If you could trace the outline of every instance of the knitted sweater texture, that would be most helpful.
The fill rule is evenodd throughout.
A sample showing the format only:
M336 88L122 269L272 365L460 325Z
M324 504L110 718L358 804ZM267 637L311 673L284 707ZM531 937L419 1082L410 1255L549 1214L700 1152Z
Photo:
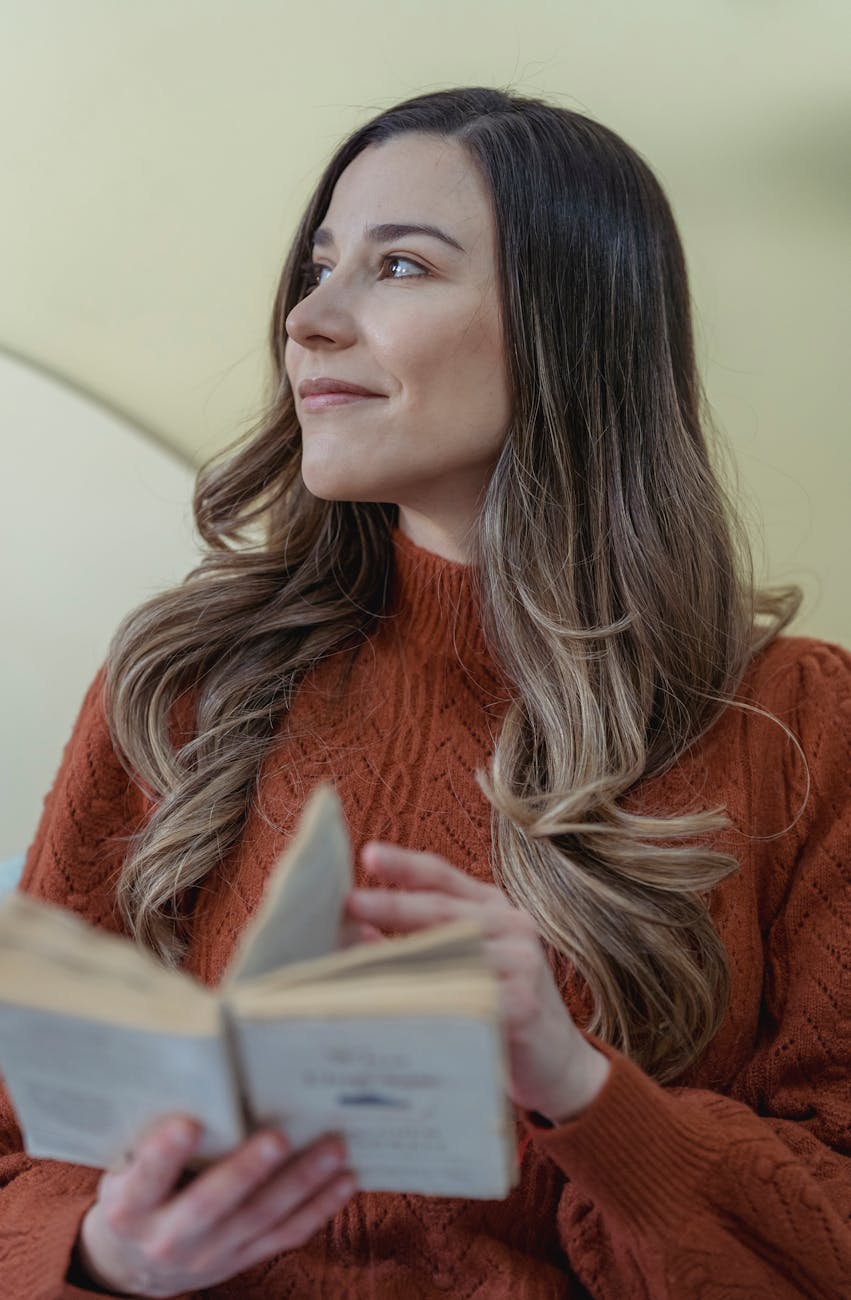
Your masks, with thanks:
M847 1299L851 1294L851 758L851 653L825 640L783 636L755 658L740 688L739 699L778 716L800 740L809 766L810 792L800 754L776 721L731 707L675 767L638 787L634 807L666 814L725 805L732 825L712 838L715 847L734 854L741 868L713 891L710 910L729 957L732 993L723 1024L702 1058L672 1085L661 1087L624 1054L584 1031L590 1007L577 973L563 964L565 1001L575 1021L613 1066L601 1093L577 1119L547 1129L528 1111L516 1113L522 1179L504 1200L469 1200L361 1191L307 1243L192 1298L375 1300L538 1300L589 1296L607 1300ZM510 697L484 643L467 567L425 550L395 529L392 613L356 651L344 690L339 687L347 655L332 656L305 677L261 773L243 837L199 891L185 970L211 986L217 982L312 789L332 778L343 804L355 856L355 884L372 885L358 858L369 838L436 853L480 880L491 881L490 808L473 775L486 766ZM86 694L28 852L21 889L70 908L97 926L120 932L112 891L124 836L151 807L115 756L105 724L102 667ZM95 1197L99 1170L26 1156L8 1097L0 1093L0 1295L11 1300L52 1300L96 1294L65 1279L80 1221Z

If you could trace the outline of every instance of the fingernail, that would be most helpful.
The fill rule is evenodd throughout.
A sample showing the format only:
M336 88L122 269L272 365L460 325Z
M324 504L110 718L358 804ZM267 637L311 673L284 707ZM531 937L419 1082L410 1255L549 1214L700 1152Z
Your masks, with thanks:
M328 1173L342 1166L343 1162L343 1158L338 1152L326 1150L320 1154L317 1160L317 1168L322 1173Z
M277 1163L282 1158L286 1151L286 1144L282 1137L276 1135L270 1134L262 1139L260 1146L260 1153L263 1160L271 1164Z
M181 1149L188 1149L193 1145L196 1135L195 1129L190 1125L183 1121L171 1125L169 1132L169 1140Z

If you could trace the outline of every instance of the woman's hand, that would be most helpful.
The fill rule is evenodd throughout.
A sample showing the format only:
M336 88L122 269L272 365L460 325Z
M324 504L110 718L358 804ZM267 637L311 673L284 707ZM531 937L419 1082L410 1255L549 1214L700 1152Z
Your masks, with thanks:
M178 1190L182 1172L200 1137L200 1125L184 1117L172 1115L159 1120L139 1143L128 1164L119 1171L106 1172L100 1180L97 1200L83 1219L75 1259L89 1281L113 1294L152 1297L171 1297L216 1285L281 1251L299 1248L336 1213L356 1189L353 1175L346 1171L343 1139L324 1136L309 1147L294 1152L281 1132L267 1130L257 1133ZM335 1164L321 1165L325 1154L335 1157Z
M512 1099L518 1107L536 1111L557 1123L577 1117L599 1093L610 1071L609 1060L584 1038L572 1019L557 988L532 917L512 904L498 888L472 879L437 855L405 849L393 844L371 841L362 849L361 860L369 871L403 888L352 890L347 901L347 914L357 921L399 932L411 932L461 919L476 921L485 933L485 948L501 986L503 1018L507 1030Z

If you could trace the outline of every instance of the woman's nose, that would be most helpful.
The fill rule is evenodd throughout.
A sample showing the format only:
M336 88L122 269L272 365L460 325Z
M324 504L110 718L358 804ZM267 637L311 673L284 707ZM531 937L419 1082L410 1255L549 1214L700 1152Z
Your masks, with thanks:
M317 290L313 290L309 296L299 301L290 311L285 320L285 332L295 342L305 346L311 339L320 338L339 343L350 341L355 332L355 323L351 312L347 310L339 295L322 294L314 300Z

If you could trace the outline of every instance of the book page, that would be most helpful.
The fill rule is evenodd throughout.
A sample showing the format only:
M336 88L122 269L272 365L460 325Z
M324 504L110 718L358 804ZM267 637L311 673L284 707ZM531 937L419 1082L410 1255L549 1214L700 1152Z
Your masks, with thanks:
M280 1021L293 1018L351 1015L358 1017L374 1014L389 1014L398 1016L459 1014L473 1018L487 1018L499 1015L498 1003L491 978L472 965L435 969L410 967L390 981L382 973L368 972L341 985L332 982L306 983L271 991L259 991L253 988L235 991L229 1008L234 1017L256 1020Z
M185 973L166 968L152 954L125 937L115 935L88 924L70 911L15 891L0 902L0 1000L54 1011L89 1014L95 1018L161 1029L218 1032L217 996Z
M105 1168L117 1166L149 1124L166 1113L179 1112L193 1116L205 1126L197 1154L199 1161L229 1152L244 1136L245 1129L223 1036L207 1034L172 1034L0 1002L0 1069L13 1102L28 1154Z
M476 1198L503 1198L518 1179L513 1108L507 1094L507 1065L501 1026L496 1018L479 1020L447 1012L440 1015L312 1016L291 1020L239 1019L236 1025L245 1076L250 1090L253 1122L278 1124L298 1148L329 1130L344 1133L349 1159L361 1189Z
M0 904L0 1069L17 1112L28 1154L106 1167L121 1159L150 1121L173 1109L194 1115L206 1126L198 1158L230 1150L244 1133L244 1119L217 995L183 973L165 968L154 956L126 939L90 926L69 911L16 892Z
M275 970L251 980L244 981L232 995L235 1005L252 1012L273 1014L295 1004L293 1000L277 996L297 987L334 986L330 994L332 999L337 996L337 989L357 989L361 978L368 978L397 986L400 978L410 973L420 976L445 970L453 972L461 980L468 971L477 974L487 967L483 935L479 926L473 921L459 920L408 935L373 943L364 943L334 954ZM360 995L372 997L375 984L371 983Z
M339 945L345 901L352 886L351 847L340 800L332 784L324 781L314 790L302 814L293 839L276 864L255 917L247 924L220 986L226 988L289 964L334 953Z

